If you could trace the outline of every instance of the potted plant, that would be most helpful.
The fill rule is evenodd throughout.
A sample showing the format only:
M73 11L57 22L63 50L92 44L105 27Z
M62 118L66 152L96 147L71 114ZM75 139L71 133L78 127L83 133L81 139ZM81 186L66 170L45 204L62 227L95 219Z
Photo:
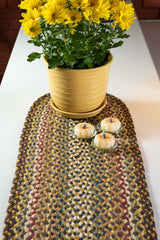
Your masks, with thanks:
M48 70L48 75L51 97L56 107L67 112L84 113L93 111L101 106L105 98L107 87L108 76L110 65L113 59L110 49L122 46L124 38L130 37L126 32L134 21L134 10L131 3L127 4L124 0L22 0L19 7L26 11L22 13L23 20L21 20L25 34L29 35L31 39L28 42L33 44L37 47L41 47L41 52L33 52L28 57L28 61L32 61L43 56L46 65Z

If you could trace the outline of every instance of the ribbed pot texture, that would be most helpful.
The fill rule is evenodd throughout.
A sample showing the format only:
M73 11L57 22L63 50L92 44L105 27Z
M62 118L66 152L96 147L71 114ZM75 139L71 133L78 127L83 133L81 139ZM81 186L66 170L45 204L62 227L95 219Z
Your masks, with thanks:
M108 82L108 77L111 63L114 57L111 55L111 61L105 65L96 68L88 69L66 69L57 67L53 69L48 69L48 65L45 59L44 59L47 70L48 79L49 83L50 94L52 99L54 103L59 109L67 112L78 113L84 113L92 111L96 109L101 105L104 100L106 94Z

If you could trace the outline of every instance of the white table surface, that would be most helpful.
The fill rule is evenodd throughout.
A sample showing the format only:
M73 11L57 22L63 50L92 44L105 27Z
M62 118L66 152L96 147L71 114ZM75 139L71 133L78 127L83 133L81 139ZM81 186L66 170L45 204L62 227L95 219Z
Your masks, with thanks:
M160 83L154 66L139 25L138 21L132 26L128 33L131 34L130 38L125 40L125 44L123 46L113 50L114 60L111 67L108 92L121 99L128 106L134 122L138 140L143 159L148 187L154 212L157 231L160 237ZM46 71L42 59L29 64L26 59L29 53L35 51L35 47L27 43L28 37L20 30L5 73L0 89L0 240L2 234L3 224L5 217L11 185L15 172L15 168L17 160L19 141L22 130L27 113L33 102L43 95L49 92Z

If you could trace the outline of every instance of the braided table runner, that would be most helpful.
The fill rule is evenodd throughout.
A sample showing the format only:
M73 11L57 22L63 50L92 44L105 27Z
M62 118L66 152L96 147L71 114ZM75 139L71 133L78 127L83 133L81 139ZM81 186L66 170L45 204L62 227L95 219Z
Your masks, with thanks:
M100 114L96 116L85 120L96 126L103 118L111 116L119 118L123 125L123 130L115 135L118 145L115 149L107 151L96 149L91 145L91 141L78 139L73 136L72 131L73 127L78 123L84 120L74 120L65 118L53 110L50 104L50 95L46 94L37 100L32 106L27 116L20 141L19 153L15 176L12 186L3 234L3 239L10 240L32 239L59 240L86 240L90 239L95 240L127 240L132 239L147 240L156 240L157 237L151 204L146 182L143 163L137 141L133 123L131 117L127 108L122 101L107 93L108 104Z

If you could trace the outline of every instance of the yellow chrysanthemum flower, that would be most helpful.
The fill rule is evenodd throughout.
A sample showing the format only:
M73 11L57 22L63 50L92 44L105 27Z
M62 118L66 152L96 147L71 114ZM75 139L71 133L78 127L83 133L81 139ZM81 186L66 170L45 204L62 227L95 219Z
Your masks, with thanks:
M82 17L82 16L81 12L80 12L76 10L67 10L66 13L65 17L66 19L65 24L71 24L69 23L75 24L80 21L81 21Z
M94 22L98 24L100 23L100 11L99 13L98 9L91 9L93 10L90 9L85 11L84 10L84 15L85 19L91 22Z
M83 9L84 11L84 13L83 13L86 20L91 21L89 22L94 22L98 24L100 23L101 13L99 10L102 0L87 0L87 4L85 8ZM102 14L103 16L103 13Z
M40 34L41 29L40 24L40 22L35 20L30 19L30 20L24 22L22 28L24 29L25 33L25 34L30 35L31 38L35 38L38 34Z
M90 8L96 8L97 10L98 6L99 8L100 0L88 0L87 3L87 7Z
M20 5L18 5L20 9L30 10L36 8L38 8L40 5L41 7L44 1L42 0L25 0L21 2Z
M99 11L99 18L103 18L107 20L109 19L110 15L110 4L109 0L102 0L100 3L98 11Z
M71 28L70 31L70 32L72 35L77 31L73 28Z
M118 6L119 1L120 0L109 0L111 9L113 9L117 4Z
M62 7L63 8L67 8L68 6L67 0L54 0L57 5Z
M127 4L123 1L120 1L118 5L114 8L114 14L113 12L112 21L113 19L115 24L119 23L119 27L120 26L122 30L128 30L130 27L133 22L134 24L134 20L136 19L134 16L134 12L133 5L131 4Z
M73 8L82 9L82 10L87 7L87 1L89 0L70 0L72 7Z
M22 22L23 22L31 20L29 19L35 20L39 20L41 18L40 11L39 11L35 8L32 10L27 11L27 13L24 13L24 12L20 15L24 18L19 21Z
M43 16L45 21L51 25L54 25L58 23L63 23L64 19L64 10L60 5L56 4L56 1L49 0L47 4L44 7L42 13Z

